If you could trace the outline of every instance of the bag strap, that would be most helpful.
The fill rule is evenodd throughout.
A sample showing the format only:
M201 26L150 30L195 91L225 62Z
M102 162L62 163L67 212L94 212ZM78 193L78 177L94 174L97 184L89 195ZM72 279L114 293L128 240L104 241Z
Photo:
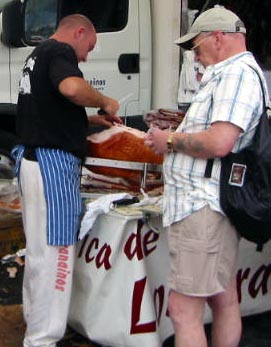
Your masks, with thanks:
M262 92L263 106L263 113L267 108L265 96L265 90L262 79L258 71L254 67L249 64L247 64L250 68L254 70L254 71L257 75L259 79L260 84ZM212 171L214 162L214 158L209 158L207 161L204 176L206 178L211 178Z
M209 158L207 161L204 175L205 178L211 178L212 171L213 167L214 160L213 158Z
M267 105L265 97L265 90L262 79L259 73L256 68L255 68L249 64L247 64L250 68L254 70L254 71L257 75L259 79L260 84L262 92L263 106L263 113L266 109L267 107Z

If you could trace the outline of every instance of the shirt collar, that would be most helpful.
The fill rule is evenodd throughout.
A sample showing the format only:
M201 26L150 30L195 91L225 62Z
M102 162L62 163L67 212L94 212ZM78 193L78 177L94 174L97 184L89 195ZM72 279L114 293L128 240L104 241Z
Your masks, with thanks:
M253 56L251 52L247 51L235 55L231 57L216 64L210 65L206 68L203 76L201 82L201 86L205 86L209 81L217 75L220 74L225 67L233 63L238 60L240 61L244 60L248 58L253 58Z

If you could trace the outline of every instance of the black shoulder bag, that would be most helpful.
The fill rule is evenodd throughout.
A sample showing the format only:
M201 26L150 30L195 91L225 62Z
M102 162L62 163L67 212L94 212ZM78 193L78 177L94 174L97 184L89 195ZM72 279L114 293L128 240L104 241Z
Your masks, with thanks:
M262 250L264 244L271 239L271 126L270 109L266 106L264 87L261 79L257 71L253 68L259 76L263 98L263 111L251 145L242 150L238 153L230 153L221 159L220 190L220 200L221 208L239 233L241 237L257 244L257 250ZM213 163L213 159L209 159L206 166L205 177L210 177Z

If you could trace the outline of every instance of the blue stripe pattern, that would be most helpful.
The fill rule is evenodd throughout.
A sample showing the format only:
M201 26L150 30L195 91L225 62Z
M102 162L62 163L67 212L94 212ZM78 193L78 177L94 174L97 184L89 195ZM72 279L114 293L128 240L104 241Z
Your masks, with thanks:
M61 246L75 244L78 239L78 235L82 213L82 199L80 193L80 168L81 160L69 153L57 149L37 148L36 153L40 168L41 174L43 179L45 196L47 208L47 241L48 245ZM19 169L24 147L18 146L16 155L16 164L15 171L18 178L19 176Z

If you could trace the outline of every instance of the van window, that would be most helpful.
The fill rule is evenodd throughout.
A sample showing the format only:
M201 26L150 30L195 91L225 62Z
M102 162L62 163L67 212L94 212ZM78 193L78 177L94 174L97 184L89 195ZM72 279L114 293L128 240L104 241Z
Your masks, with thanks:
M0 0L0 11L2 11L3 7L11 0Z
M53 0L42 0L44 1L36 0L28 0L25 7L24 11L25 17L24 25L25 37L24 39L27 44L34 45L48 38L54 32L56 28L57 18L57 1Z
M79 13L88 17L93 23L97 32L113 32L122 30L127 25L128 17L129 0L58 0L28 0L24 2L24 12L25 16L24 25L25 35L24 40L27 45L35 45L51 36L55 30L58 22L61 18L74 13Z
M74 13L79 13L84 15L88 17L93 23L95 27L97 32L104 32L119 31L123 29L126 25L128 20L128 10L129 0L70 0L68 1L62 0L61 9L61 17Z

